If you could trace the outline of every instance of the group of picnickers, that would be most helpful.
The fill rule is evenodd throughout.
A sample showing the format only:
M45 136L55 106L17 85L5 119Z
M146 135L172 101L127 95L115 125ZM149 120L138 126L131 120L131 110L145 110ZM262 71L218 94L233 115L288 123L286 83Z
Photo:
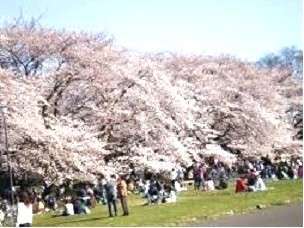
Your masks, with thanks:
M75 189L58 188L56 192L50 192L46 190L42 193L38 193L33 189L21 189L15 192L15 201L17 201L16 219L15 220L16 226L22 227L31 226L32 222L33 214L38 214L50 211L54 211L56 216L68 216L80 214L90 214L93 207L94 209L99 201L102 204L107 204L110 217L117 216L118 212L117 201L119 200L121 207L123 216L129 216L128 201L127 199L128 195L128 191L126 181L124 175L114 175L114 174L106 178L102 178L100 185L101 188L93 188L88 184L83 187ZM0 198L1 205L0 210L0 225L6 224L4 222L5 216L4 212L10 211L12 207L11 202L9 202L9 198L3 200Z
M77 214L91 214L91 208L95 208L98 202L105 204L107 204L110 218L118 215L117 204L118 199L119 199L124 217L125 216L129 215L129 212L127 199L128 193L127 184L124 175L118 175L113 174L106 178L102 178L102 179L99 185L100 188L93 188L88 185L87 184L85 188L81 188L79 191L78 197L74 197L72 200L71 197L65 197L64 202L64 209L61 215L67 216Z
M247 159L238 159L237 162L229 166L215 159L199 162L193 165L193 169L194 189L198 190L207 191L226 189L230 179L235 178L235 191L236 193L248 191L263 191L267 190L265 180L271 180L275 181L285 179L293 179L302 178L303 174L303 164L301 158L295 158L288 160L279 160L273 161L267 155L266 157Z
M102 176L95 185L87 183L86 185L76 187L69 184L56 188L56 191L43 187L43 191L39 193L32 189L23 189L15 193L17 204L17 218L16 222L17 226L31 226L32 222L32 214L38 214L52 210L56 212L56 216L68 216L80 214L90 214L92 208L95 208L98 204L107 205L108 213L109 217L118 216L118 208L121 208L123 216L129 216L128 199L128 194L131 193L137 194L146 199L146 205L177 202L179 192L187 190L187 186L184 180L191 179L193 182L195 191L209 191L222 190L228 188L229 180L235 179L235 193L250 191L263 191L267 190L265 180L295 179L303 177L303 167L302 160L299 158L286 161L273 161L267 157L263 157L260 159L238 159L237 162L230 166L216 159L207 159L196 162L190 167L175 167L169 172L167 176L151 172L142 176L133 169L126 175L121 174L119 175ZM0 208L0 223L3 221L5 208ZM9 207L9 197L1 201L3 206Z
M268 157L263 157L259 160L250 161L246 160L240 162L238 166L241 170L239 177L236 179L235 192L237 193L241 192L245 192L266 191L267 189L264 180L269 180L276 181L286 179L303 179L303 164L302 159L298 158L287 160L280 160L276 162L272 162Z

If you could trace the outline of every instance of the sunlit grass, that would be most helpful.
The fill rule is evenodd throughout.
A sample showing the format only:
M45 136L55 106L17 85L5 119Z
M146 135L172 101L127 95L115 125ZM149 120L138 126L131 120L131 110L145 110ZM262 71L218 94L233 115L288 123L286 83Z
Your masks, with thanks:
M255 210L257 204L262 204L268 206L282 205L291 202L298 202L302 201L302 181L298 180L291 180L287 181L273 182L268 184L270 190L266 192L247 193L235 194L233 185L226 190L213 192L201 192L197 193L192 190L184 192L179 195L177 203L171 204L164 204L148 206L144 206L145 200L133 195L129 197L130 215L126 217L122 216L121 208L119 207L120 215L109 219L106 205L99 205L94 209L90 215L77 215L66 217L53 217L53 213L49 213L42 215L34 216L34 226L159 226L164 225L171 226L191 223L227 214L247 212L251 210Z

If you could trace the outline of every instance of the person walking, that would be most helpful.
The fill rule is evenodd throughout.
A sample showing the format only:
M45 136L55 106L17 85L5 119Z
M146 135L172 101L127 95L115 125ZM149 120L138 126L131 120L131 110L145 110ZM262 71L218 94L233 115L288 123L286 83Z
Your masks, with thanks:
M124 180L123 176L120 176L118 180L117 188L118 196L120 199L121 204L123 212L123 216L128 216L129 214L127 199L128 192L127 187L126 181Z
M31 227L32 225L33 210L32 206L32 202L30 197L28 193L24 191L22 192L21 192L19 197L19 201L17 204L17 222L16 227Z
M115 216L117 216L117 208L116 204L117 196L116 182L115 175L111 175L110 179L107 182L105 186L105 193L108 206L109 214L110 217L113 217L112 207L113 207Z

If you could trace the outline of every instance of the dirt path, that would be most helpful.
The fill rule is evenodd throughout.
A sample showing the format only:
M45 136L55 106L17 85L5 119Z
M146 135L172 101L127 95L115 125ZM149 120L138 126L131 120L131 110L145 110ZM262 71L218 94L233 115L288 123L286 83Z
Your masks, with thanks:
M244 215L237 215L221 218L217 220L212 221L208 221L204 223L192 225L195 226L205 226L209 227L218 226L249 226L253 227L264 226L283 227L281 226L289 227L293 227L298 226L302 227L303 223L303 203L297 203L293 204L281 206L276 206L268 209L264 209L256 211L252 213Z

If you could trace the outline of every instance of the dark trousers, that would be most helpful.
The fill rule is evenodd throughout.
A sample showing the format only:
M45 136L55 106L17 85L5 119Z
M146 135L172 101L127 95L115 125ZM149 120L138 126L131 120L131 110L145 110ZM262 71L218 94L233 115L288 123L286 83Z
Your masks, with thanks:
M201 184L202 186L202 181L201 177L197 176L195 177L194 178L194 190L200 190Z
M19 227L29 227L33 226L29 223L23 223L25 224L20 224Z
M173 189L175 189L175 184L176 180L171 180L171 184Z
M109 200L108 198L107 202L108 206L109 214L112 218L113 215L112 210L112 205L113 207L115 216L117 216L117 211L116 200L113 199Z
M127 201L127 197L121 197L120 199L123 212L123 215L128 215L129 214Z

